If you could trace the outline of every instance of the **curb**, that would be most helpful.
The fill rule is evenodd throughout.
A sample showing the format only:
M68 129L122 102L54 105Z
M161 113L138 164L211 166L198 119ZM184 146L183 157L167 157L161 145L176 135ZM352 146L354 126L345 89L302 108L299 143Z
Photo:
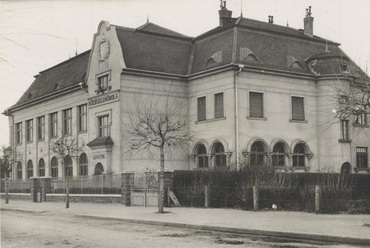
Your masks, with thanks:
M216 226L198 225L172 222L166 222L147 220L130 219L113 217L108 217L96 215L81 215L74 215L75 217L84 218L89 218L111 220L140 224L155 225L174 227L211 231L224 232L238 234L254 235L294 239L305 240L323 241L326 242L346 244L365 245L370 245L370 239L347 237L333 236L314 234L296 233L275 231L271 231L250 229L237 228Z
M50 211L42 210L30 210L26 209L14 208L5 208L1 207L0 210L1 211L10 211L17 212L32 213L45 213Z

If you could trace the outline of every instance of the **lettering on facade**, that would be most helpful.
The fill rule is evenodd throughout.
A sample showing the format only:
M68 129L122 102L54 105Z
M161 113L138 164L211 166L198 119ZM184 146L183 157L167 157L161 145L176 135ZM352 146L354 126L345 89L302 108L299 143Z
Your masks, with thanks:
M105 154L95 154L97 155L93 155L93 158L94 160L99 159L105 159Z
M99 105L104 103L111 102L119 100L119 96L118 92L114 92L112 93L101 95L94 97L90 98L88 101L90 107L92 106Z

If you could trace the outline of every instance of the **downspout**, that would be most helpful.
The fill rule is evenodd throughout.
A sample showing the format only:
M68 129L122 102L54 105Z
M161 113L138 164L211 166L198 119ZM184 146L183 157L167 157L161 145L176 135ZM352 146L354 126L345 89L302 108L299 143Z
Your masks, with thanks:
M239 69L235 74L234 79L234 96L235 103L234 101L235 111L235 150L236 154L235 158L236 166L237 170L240 170L240 166L239 147L239 112L238 87L238 76L243 69L244 67L244 65L240 64L238 65Z

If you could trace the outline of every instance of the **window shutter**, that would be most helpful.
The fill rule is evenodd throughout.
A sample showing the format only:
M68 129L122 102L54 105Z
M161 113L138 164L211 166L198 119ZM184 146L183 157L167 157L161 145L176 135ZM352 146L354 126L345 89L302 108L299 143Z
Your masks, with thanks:
M202 97L198 98L198 121L201 121L206 120L206 97Z
M250 117L263 118L263 93L250 92L249 94L250 110Z
M220 118L224 117L223 100L223 93L218 93L220 94L215 94L215 118Z
M292 120L298 120L303 121L305 120L304 111L304 98L302 97L292 97Z

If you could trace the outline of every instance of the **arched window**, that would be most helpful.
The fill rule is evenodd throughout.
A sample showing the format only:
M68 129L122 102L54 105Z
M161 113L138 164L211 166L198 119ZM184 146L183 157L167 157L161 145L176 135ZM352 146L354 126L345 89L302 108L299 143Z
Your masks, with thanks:
M32 160L29 160L27 164L27 178L29 178L33 177L33 164Z
M203 144L199 144L196 148L196 159L197 167L199 168L203 168L208 167L208 158L206 149L204 145Z
M88 159L86 154L84 153L83 152L80 156L79 160L80 168L80 176L87 176L88 174Z
M45 163L43 158L42 157L39 161L39 175L40 177L45 176Z
M218 142L214 144L213 148L214 162L214 166L217 167L226 166L226 156L224 146L219 142Z
M347 162L343 164L341 168L341 173L344 174L350 174L351 172L351 164Z
M305 167L306 165L305 156L306 158L306 147L304 144L300 143L296 145L293 151L293 158L292 156L293 162L293 166L296 167Z
M55 157L53 157L51 161L51 175L53 178L57 178L58 176L58 159Z
M103 165L101 163L97 163L95 167L94 174L95 175L102 175L104 171Z
M73 177L73 165L72 158L70 156L66 156L64 160L65 174L68 177Z
M22 162L20 161L18 161L17 166L17 179L22 179Z
M272 159L272 165L277 167L281 167L286 165L286 151L285 146L283 142L279 142L275 144L273 148Z
M266 151L265 145L260 141L256 141L251 147L250 160L250 164L253 165L263 165L265 161L265 157Z

